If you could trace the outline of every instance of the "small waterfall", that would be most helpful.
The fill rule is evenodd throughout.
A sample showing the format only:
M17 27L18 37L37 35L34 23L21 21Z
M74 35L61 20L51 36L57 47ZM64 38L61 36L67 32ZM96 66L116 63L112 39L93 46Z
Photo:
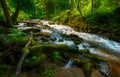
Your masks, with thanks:
M100 72L105 75L108 76L109 74L109 73L108 69L109 71L108 64L104 62L100 62L99 64L100 68Z
M64 69L67 69L71 67L73 63L74 62L70 60L66 65L65 63Z

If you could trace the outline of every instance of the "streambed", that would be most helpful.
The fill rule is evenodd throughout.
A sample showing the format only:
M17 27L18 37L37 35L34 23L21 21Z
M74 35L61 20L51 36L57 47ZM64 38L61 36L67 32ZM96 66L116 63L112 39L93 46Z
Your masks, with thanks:
M49 21L41 20L39 21L43 24L36 24L32 26L28 26L24 23L19 23L18 28L19 29L25 30L32 29L30 30L35 29L36 29L41 32L46 32L50 34L49 39L46 40L48 41L42 41L44 40L40 38L42 37L38 37L35 39L39 42L49 43L54 44L65 44L73 48L75 48L79 50L83 50L88 49L90 52L91 53L98 56L102 57L103 59L107 61L110 66L112 73L113 71L113 76L111 77L113 77L117 74L119 75L117 76L119 77L120 75L118 74L119 72L119 66L117 70L116 65L120 64L120 43L110 40L109 39L98 35L86 33L80 32L78 32L72 29L71 27L62 25L54 24L49 24ZM71 39L65 36L62 35L70 35L72 34L76 35L80 38L84 40L80 43L77 43L77 44ZM108 63L100 63L101 71L107 75L109 75L108 72L110 71L106 70L109 68L107 64ZM69 65L66 67L69 68L73 65L71 63L70 66L68 61L68 64L65 65ZM114 73L116 70L118 73ZM116 63L111 63L114 62Z

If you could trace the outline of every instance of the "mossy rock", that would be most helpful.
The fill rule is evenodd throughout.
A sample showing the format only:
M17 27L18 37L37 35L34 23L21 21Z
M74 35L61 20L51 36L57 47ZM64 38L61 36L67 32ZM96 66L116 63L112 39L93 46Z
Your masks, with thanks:
M75 66L76 65L79 67L83 66L82 65L82 61L84 60L78 57L72 59Z
M93 63L90 61L84 61L82 64L82 69L86 77L90 77L92 72L93 67Z
M87 49L85 49L83 50L78 51L82 54L87 53L91 54L89 53L91 52Z
M50 37L50 33L46 32L38 32L33 34L36 36L39 36Z
M91 52L87 49L83 50L80 50L80 54L84 56L85 57L90 59L96 63L98 63L104 60L101 59L101 58L90 53Z
M46 32L36 32L38 33L34 33L34 37L37 38L38 38L39 35L40 39L41 40L44 42L48 42L50 38L50 33Z
M28 33L32 32L30 31L35 32L40 32L40 28L29 28L31 29L27 29L23 30L23 32Z
M41 37L41 40L44 42L48 42L49 40L49 38L47 37L43 37L45 36Z
M47 56L45 54L41 53L42 54L38 56L34 56L36 55L26 58L25 63L26 64L24 64L27 69L31 69L35 68L41 64L45 61Z
M56 51L59 52L62 56L66 58L70 58L72 56L72 52L76 52L78 51L74 49L67 46L68 45L62 44L39 44L41 45L36 45L31 47L30 50L30 54L37 55L38 57L41 53L42 52L48 55L49 58L55 50Z
M51 22L48 22L50 25L55 24L52 20Z
M78 45L79 44L84 41L83 40L82 38L78 38L80 37L74 34L67 35L63 34L63 36L69 38L73 41L74 41L74 43Z

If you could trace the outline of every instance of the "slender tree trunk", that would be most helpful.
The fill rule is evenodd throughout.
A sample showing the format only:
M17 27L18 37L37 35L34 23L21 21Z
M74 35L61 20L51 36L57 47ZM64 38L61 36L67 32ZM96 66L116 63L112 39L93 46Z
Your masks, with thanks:
M81 19L83 17L82 10L81 12L80 0L78 0L77 8L81 16Z
M11 16L13 24L15 24L17 20L19 14L20 8L20 0L17 0L17 7L14 14Z
M93 0L92 1L92 5L91 3L92 9L92 14L94 9L94 4Z
M44 4L45 10L46 16L45 14L45 19L48 19L49 17L49 12L47 6L48 8L49 2L48 4L49 0L44 0Z
M57 12L56 6L56 2L57 1L53 0L54 8L54 15L56 16L57 15L56 10Z
M12 25L12 20L9 13L6 2L5 0L0 0L0 2L1 2L4 13L4 15L5 15L8 26L6 27L11 27Z
M73 11L74 7L74 0L71 0L71 13Z
M70 8L69 17L67 18L71 19L72 14L74 7L74 0L69 0L71 1L70 6Z

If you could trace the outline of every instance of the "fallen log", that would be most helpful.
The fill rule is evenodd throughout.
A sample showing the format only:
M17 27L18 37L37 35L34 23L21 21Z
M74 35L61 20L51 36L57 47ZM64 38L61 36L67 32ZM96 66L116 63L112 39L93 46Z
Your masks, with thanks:
M21 69L23 62L28 54L29 54L29 48L33 38L33 34L32 31L29 39L29 40L23 49L23 53L22 56L19 61L17 65L16 73L16 77L19 77L20 71L21 73Z

